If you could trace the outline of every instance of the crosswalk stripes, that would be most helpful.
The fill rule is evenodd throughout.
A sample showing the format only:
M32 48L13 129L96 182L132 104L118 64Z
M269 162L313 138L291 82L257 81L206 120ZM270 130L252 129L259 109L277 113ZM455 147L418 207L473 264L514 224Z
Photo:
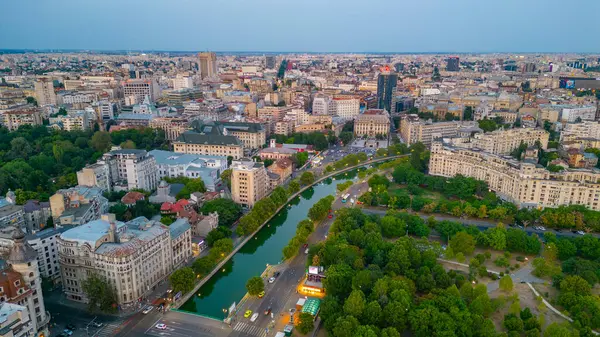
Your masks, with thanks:
M233 330L242 332L249 335L253 335L259 337L266 337L266 332L263 328L249 324L242 322L238 322L233 328Z
M97 337L105 337L114 336L115 334L114 332L120 327L124 320L125 319L118 319L116 320L106 324L101 328L92 336Z

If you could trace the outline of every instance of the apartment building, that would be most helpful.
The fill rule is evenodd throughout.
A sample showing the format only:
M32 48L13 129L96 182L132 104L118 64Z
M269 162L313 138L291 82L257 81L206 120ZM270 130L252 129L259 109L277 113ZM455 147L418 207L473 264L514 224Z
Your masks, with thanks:
M117 185L128 190L135 189L142 189L147 191L151 191L155 189L159 182L157 171L156 159L145 150L129 149L119 149L105 153L99 162L107 166L108 175L112 185Z
M133 103L130 105L143 102L147 96L150 101L156 101L160 96L160 87L155 79L130 79L122 82L123 92L125 98L129 98L129 103Z
M4 337L33 337L36 333L33 328L31 321L29 312L26 306L23 306L7 302L2 302L0 305L0 335Z
M333 107L332 111L334 116L335 115L341 118L348 120L356 118L360 113L360 101L358 98L344 97L334 97L331 102Z
M194 121L192 124L194 130L198 133L211 136L232 136L240 140L246 149L257 149L266 144L266 131L262 124L258 123L234 122L214 122L204 123L200 121Z
M28 200L23 206L24 217L27 229L29 233L37 231L46 227L48 220L51 216L50 202L41 202L37 200Z
M34 84L35 96L39 106L52 105L57 105L57 98L55 93L53 84L53 80L49 78L39 78Z
M215 52L203 52L198 54L200 75L203 80L208 77L212 77L217 76L218 72L217 71L217 58Z
M6 302L28 308L30 326L25 326L26 331L30 327L36 336L49 336L48 325L50 318L50 314L46 311L41 288L42 282L38 266L37 253L25 240L25 234L18 226L12 237L13 243L5 258L6 263L1 264L0 269L0 305ZM0 315L0 325L4 318Z
M90 103L94 102L98 100L98 92L70 91L61 91L57 96L57 104L75 104Z
M173 89L177 91L180 90L193 88L193 79L190 77L182 74L178 74L173 80Z
M366 136L371 137L375 137L376 135L380 135L387 136L390 131L390 119L389 115L387 111L383 109L371 109L367 110L356 118L354 128L354 135L358 137Z
M55 225L68 224L73 224L75 225L85 223L92 220L100 218L100 215L108 212L108 201L103 195L104 190L98 187L88 186L76 186L71 188L58 190L54 195L49 198L51 212Z
M600 122L596 121L584 121L581 123L571 123L565 124L563 130L561 131L560 142L566 142L579 140L586 139L591 139L600 140Z
M563 205L582 205L594 210L600 210L600 171L596 169L567 169L563 171L554 173L530 163L517 161L509 158L483 152L479 150L448 146L436 141L432 146L429 167L429 174L447 177L453 177L459 174L485 181L491 190L497 193L499 197L512 202L521 207L557 207Z
M98 115L102 121L106 121L114 119L115 104L108 101L101 101L98 105Z
M237 137L226 135L211 135L203 134L191 131L187 131L182 134L173 142L174 152L193 154L219 156L230 156L236 159L242 158L243 154L243 144Z
M154 157L156 161L159 180L166 177L173 178L178 177L201 178L206 186L207 190L212 191L216 191L216 186L220 180L220 175L228 166L226 156L216 156L192 154L184 154L161 150L153 150L148 153Z
M159 118L154 118L150 121L149 125L151 128L164 130L165 134L165 138L170 141L174 141L183 133L190 129L189 122L187 119L183 118L161 117Z
M77 177L78 185L83 186L95 186L109 192L113 190L112 186L112 182L110 174L109 167L103 162L100 162L88 165L77 172Z
M565 123L574 123L578 121L591 121L595 120L596 115L597 107L593 105L586 105L564 104L540 104L540 108L543 116L545 115L549 116L556 115L558 116L558 121ZM547 118L552 121L550 117Z
M83 131L90 130L95 120L93 116L87 111L74 111L76 112L71 112L66 116L62 116L61 120L63 124L63 129L66 131L73 131L78 130Z
M23 210L23 206L16 204L16 199L13 191L9 191L4 199L0 197L0 228L11 226L17 226L21 228L25 228L27 224L25 220L25 215ZM29 232L32 229L28 229Z
M37 252L37 259L40 275L56 283L60 283L60 274L58 262L58 251L56 243L56 238L68 228L53 228L39 231L32 234L28 234L25 239L30 246ZM0 256L9 254L14 245L14 237L18 230L16 225L0 229Z
M514 128L516 129L502 130L497 130L492 132L475 134L471 140L472 146L480 149L485 152L493 154L502 154L506 155L511 153L515 149L519 147L522 143L528 146L532 146L539 142L543 150L547 148L549 137L549 133L543 129L523 128Z
M267 196L270 190L269 183L269 178L266 170L262 162L257 162L247 159L243 159L238 161L233 161L231 167L232 171L231 180L231 186L232 200L237 203L250 208L259 200Z
M433 123L433 122L421 120L418 116L414 114L402 115L400 123L400 134L404 142L409 145L419 142L423 143L427 147L431 146L433 140L437 138L448 137L456 137L462 129L473 129L477 127L475 122L462 122L454 121Z
M262 107L264 108L259 108L257 113L257 117L261 119L270 119L276 122L281 121L282 121L283 118L290 110L291 112L291 108L283 107Z
M283 120L285 121L277 122L275 125L275 129L274 134L280 135L284 135L286 136L292 133L293 133L294 128L293 123L294 125L294 122L289 120Z
M332 101L331 96L323 94L318 94L313 98L312 111L312 115L333 115L333 105Z
M43 124L43 120L42 115L40 110L36 108L32 109L22 109L5 111L2 115L3 117L3 125L10 131L14 131L18 129L21 125L29 125L34 126Z
M170 230L158 222L139 217L125 223L115 220L114 214L104 214L101 219L95 220L81 226L74 227L62 233L57 241L63 291L68 299L86 303L88 299L82 288L82 284L89 276L94 274L106 280L115 290L118 304L122 306L134 305L150 291L155 286L166 278L173 269L173 241ZM181 249L187 246L191 252L191 241L182 245ZM178 233L187 237L186 230L182 228Z

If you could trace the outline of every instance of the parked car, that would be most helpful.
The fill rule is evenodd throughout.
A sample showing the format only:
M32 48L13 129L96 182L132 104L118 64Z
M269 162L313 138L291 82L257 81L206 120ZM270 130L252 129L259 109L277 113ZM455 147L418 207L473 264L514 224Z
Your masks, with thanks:
M99 322L93 322L92 325L98 328L99 328L103 326L103 323Z
M68 329L64 329L63 331L63 335L64 334L68 336L71 336L73 333L74 332Z
M68 329L72 331L75 331L76 330L76 326L73 324L69 324L65 327Z
M585 232L581 231L577 231L576 234L581 235L585 235Z
M271 277L268 279L268 283L274 283L275 281L275 277Z
M156 324L155 327L160 330L166 330L167 327L166 324L160 323L158 324Z

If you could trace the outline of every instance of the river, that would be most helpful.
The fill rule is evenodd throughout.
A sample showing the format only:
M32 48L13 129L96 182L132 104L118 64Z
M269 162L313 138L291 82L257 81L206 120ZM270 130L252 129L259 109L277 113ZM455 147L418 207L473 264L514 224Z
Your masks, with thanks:
M264 271L268 264L272 265L280 263L283 257L282 250L296 233L296 226L301 220L306 219L309 208L322 198L328 195L335 194L337 184L355 178L358 171L353 169L352 171L335 176L335 180L330 178L308 189L289 203L291 206L285 207L281 212L274 216L264 228L237 253L232 258L224 267L200 288L198 292L178 309L185 311L192 312L219 319L223 319L223 308L228 308L234 302L239 302L246 293L245 285L248 279L254 276L258 276Z

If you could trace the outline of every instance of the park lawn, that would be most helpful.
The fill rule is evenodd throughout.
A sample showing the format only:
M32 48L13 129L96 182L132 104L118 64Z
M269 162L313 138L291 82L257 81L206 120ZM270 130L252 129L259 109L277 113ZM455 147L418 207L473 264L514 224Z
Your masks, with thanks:
M406 189L406 185L397 184L392 182L388 188L388 192L390 196L396 196L409 195L409 193ZM424 192L419 196L436 202L442 200L446 199L441 193L421 188L421 190Z

